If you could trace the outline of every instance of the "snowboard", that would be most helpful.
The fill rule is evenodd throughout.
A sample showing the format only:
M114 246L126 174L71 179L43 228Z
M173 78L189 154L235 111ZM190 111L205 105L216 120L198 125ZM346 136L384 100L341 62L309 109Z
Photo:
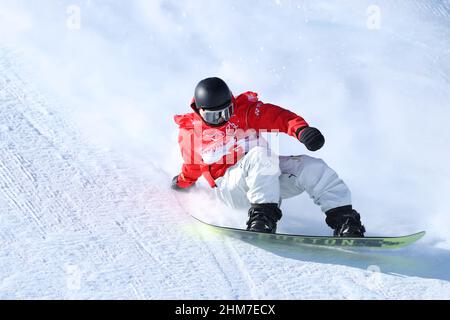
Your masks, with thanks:
M287 243L312 246L341 247L378 248L383 249L398 249L412 244L420 239L425 235L425 231L420 232L409 235L394 237L375 237L353 238L347 238L328 236L316 236L289 234L272 234L248 231L243 229L219 226L207 223L195 217L192 217L201 223L225 235L244 240L257 240Z

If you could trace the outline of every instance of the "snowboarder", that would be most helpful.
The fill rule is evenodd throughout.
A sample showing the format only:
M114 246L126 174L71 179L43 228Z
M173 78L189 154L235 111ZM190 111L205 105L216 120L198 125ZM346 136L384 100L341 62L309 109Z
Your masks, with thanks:
M202 80L197 86L191 104L193 112L183 115L178 115L174 118L180 129L179 142L184 162L181 173L172 179L172 188L179 191L187 189L194 185L199 177L203 176L215 190L218 198L228 205L235 208L249 208L248 215L247 230L256 232L275 233L277 224L283 215L280 209L281 200L298 195L306 191L326 215L326 222L334 231L334 236L345 237L364 237L365 229L360 220L360 215L352 206L350 189L323 160L304 155L296 156L276 156L260 136L261 130L276 130L287 134L302 142L309 151L316 151L322 148L325 142L324 136L318 129L310 126L303 118L292 112L275 105L261 102L255 92L247 92L235 97L223 80L214 77Z

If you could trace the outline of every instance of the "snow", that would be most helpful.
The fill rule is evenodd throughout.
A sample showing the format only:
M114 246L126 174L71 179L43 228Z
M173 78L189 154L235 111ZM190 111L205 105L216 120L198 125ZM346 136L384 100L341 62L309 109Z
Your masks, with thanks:
M0 0L0 299L436 299L450 299L450 226L446 199L450 190L448 165L450 78L450 2L444 1L372 1L233 1L77 1L50 1ZM173 114L186 112L196 82L209 74L224 77L236 93L250 89L259 92L263 100L292 108L325 133L328 145L313 156L324 158L352 188L355 207L362 213L369 235L395 235L427 230L427 237L411 247L392 251L342 250L247 243L209 231L190 217L190 213L211 222L242 227L247 212L229 210L216 202L204 181L188 194L173 193L167 186L180 167ZM330 234L319 209L305 196L284 202L279 231L293 233ZM287 137L280 137L282 154L306 153L304 147Z

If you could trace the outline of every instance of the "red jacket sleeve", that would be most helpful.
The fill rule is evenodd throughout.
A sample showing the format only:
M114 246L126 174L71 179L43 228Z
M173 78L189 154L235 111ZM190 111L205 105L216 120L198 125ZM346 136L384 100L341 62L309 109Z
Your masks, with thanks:
M202 174L202 172L199 165L193 165L183 164L181 173L178 177L178 183L177 183L180 188L187 188L193 185L198 179Z
M187 188L193 185L198 179L202 174L200 162L200 158L194 154L194 147L193 134L188 130L181 129L180 131L178 140L183 160L184 161L180 175L178 177L178 183L177 183L180 188Z
M300 116L290 111L275 105L259 102L249 107L247 118L247 123L250 128L257 130L278 130L294 137L298 139L297 135L299 130L309 126L307 122Z

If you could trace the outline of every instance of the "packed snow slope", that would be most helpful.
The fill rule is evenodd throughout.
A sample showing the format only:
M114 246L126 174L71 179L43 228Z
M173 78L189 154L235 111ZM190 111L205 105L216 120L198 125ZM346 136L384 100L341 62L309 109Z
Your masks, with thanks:
M449 149L450 89L450 1L223 1L49 1L0 0L0 299L300 299L351 299L450 298L450 226L447 200L450 190ZM172 115L186 112L196 81L214 74L227 80L235 93L247 90L259 91L261 99L293 109L323 131L328 141L324 149L311 155L325 159L352 188L355 207L362 213L369 235L395 235L427 230L427 236L417 244L401 250L385 251L324 249L243 242L210 232L188 215L224 225L243 226L247 212L229 210L214 201L211 191L202 181L189 193L179 194L169 190L170 181L181 165ZM279 227L280 232L328 235L323 215L305 195L283 203L284 216ZM281 154L308 153L299 142L281 136Z

